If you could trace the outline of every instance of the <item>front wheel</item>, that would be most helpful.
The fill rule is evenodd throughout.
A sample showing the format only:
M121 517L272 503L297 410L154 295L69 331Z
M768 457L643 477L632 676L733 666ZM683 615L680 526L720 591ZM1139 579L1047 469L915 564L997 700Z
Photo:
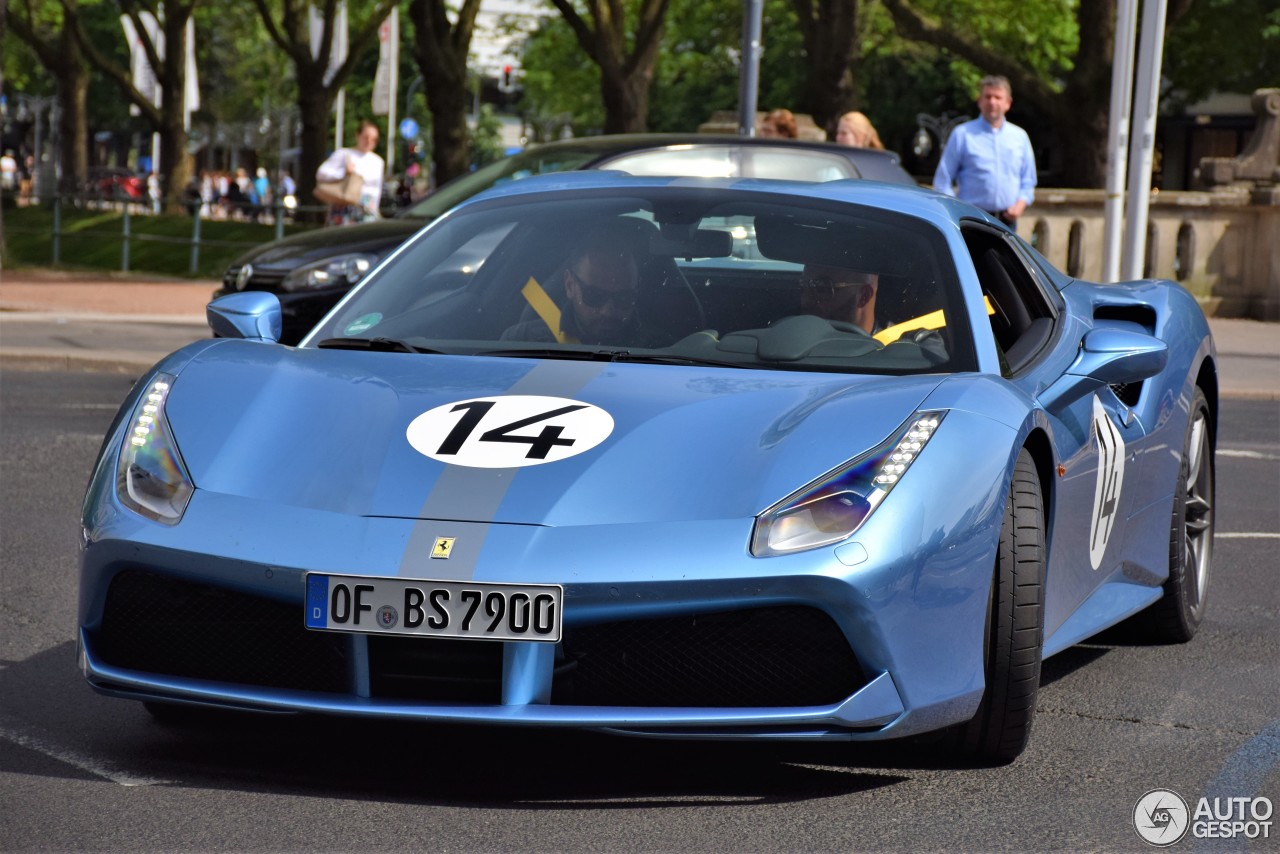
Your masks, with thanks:
M1147 639L1159 643L1183 643L1193 638L1203 617L1211 565L1214 524L1214 493L1215 469L1212 428L1207 401L1202 391L1197 387L1194 392L1171 515L1169 561L1169 576L1165 583L1163 597L1142 613L1141 626Z
M1016 462L1000 536L991 597L989 602L985 646L985 691L975 717L958 732L958 747L963 754L983 764L1005 764L1016 758L1028 743L1040 678L1044 612L1045 526L1040 480L1029 452L1022 448Z

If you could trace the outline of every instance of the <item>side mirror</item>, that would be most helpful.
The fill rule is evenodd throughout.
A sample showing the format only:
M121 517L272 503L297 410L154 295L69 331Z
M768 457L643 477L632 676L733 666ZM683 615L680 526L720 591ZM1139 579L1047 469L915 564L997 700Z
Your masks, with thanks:
M1040 394L1040 402L1047 408L1062 407L1106 385L1133 383L1147 379L1161 372L1168 362L1168 347L1163 341L1145 333L1115 328L1098 328L1090 331L1084 336L1078 356L1064 376Z
M250 291L226 295L214 300L206 308L207 322L216 336L221 337L272 342L278 342L282 331L282 310L278 299L274 294L257 291Z

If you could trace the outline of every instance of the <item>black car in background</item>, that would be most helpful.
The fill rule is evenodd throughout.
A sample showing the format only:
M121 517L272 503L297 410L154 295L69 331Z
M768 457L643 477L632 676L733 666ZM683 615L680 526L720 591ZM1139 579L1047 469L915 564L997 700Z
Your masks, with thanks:
M798 180L818 182L854 178L904 184L915 183L893 152L833 145L829 143L700 134L641 134L591 137L541 144L456 179L392 219L344 227L309 231L259 246L240 257L228 268L215 297L247 289L276 293L283 309L282 343L297 344L351 287L412 234L455 205L495 185L540 174L587 169L609 169L650 176L749 177Z

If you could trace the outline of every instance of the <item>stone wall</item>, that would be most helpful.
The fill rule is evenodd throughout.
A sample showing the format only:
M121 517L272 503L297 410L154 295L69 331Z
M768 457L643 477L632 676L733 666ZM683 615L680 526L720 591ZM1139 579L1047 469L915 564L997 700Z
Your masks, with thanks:
M1209 315L1280 321L1280 205L1262 203L1244 188L1228 187L1209 192L1165 192L1151 195L1145 276L1176 280L1193 292ZM1102 275L1104 238L1104 192L1100 190L1068 190L1038 188L1034 205L1019 219L1019 235L1032 242L1056 267L1078 278L1099 282Z

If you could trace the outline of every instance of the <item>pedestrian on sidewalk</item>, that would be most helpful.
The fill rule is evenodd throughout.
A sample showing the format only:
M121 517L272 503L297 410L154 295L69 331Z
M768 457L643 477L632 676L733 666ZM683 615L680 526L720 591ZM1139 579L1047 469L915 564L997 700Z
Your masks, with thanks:
M1004 76L987 76L982 79L977 104L982 116L958 126L950 136L938 164L933 183L934 189L975 205L1014 228L1018 218L1033 201L1036 182L1036 164L1029 137L1022 128L1006 120L1006 115L1013 103L1011 85Z

